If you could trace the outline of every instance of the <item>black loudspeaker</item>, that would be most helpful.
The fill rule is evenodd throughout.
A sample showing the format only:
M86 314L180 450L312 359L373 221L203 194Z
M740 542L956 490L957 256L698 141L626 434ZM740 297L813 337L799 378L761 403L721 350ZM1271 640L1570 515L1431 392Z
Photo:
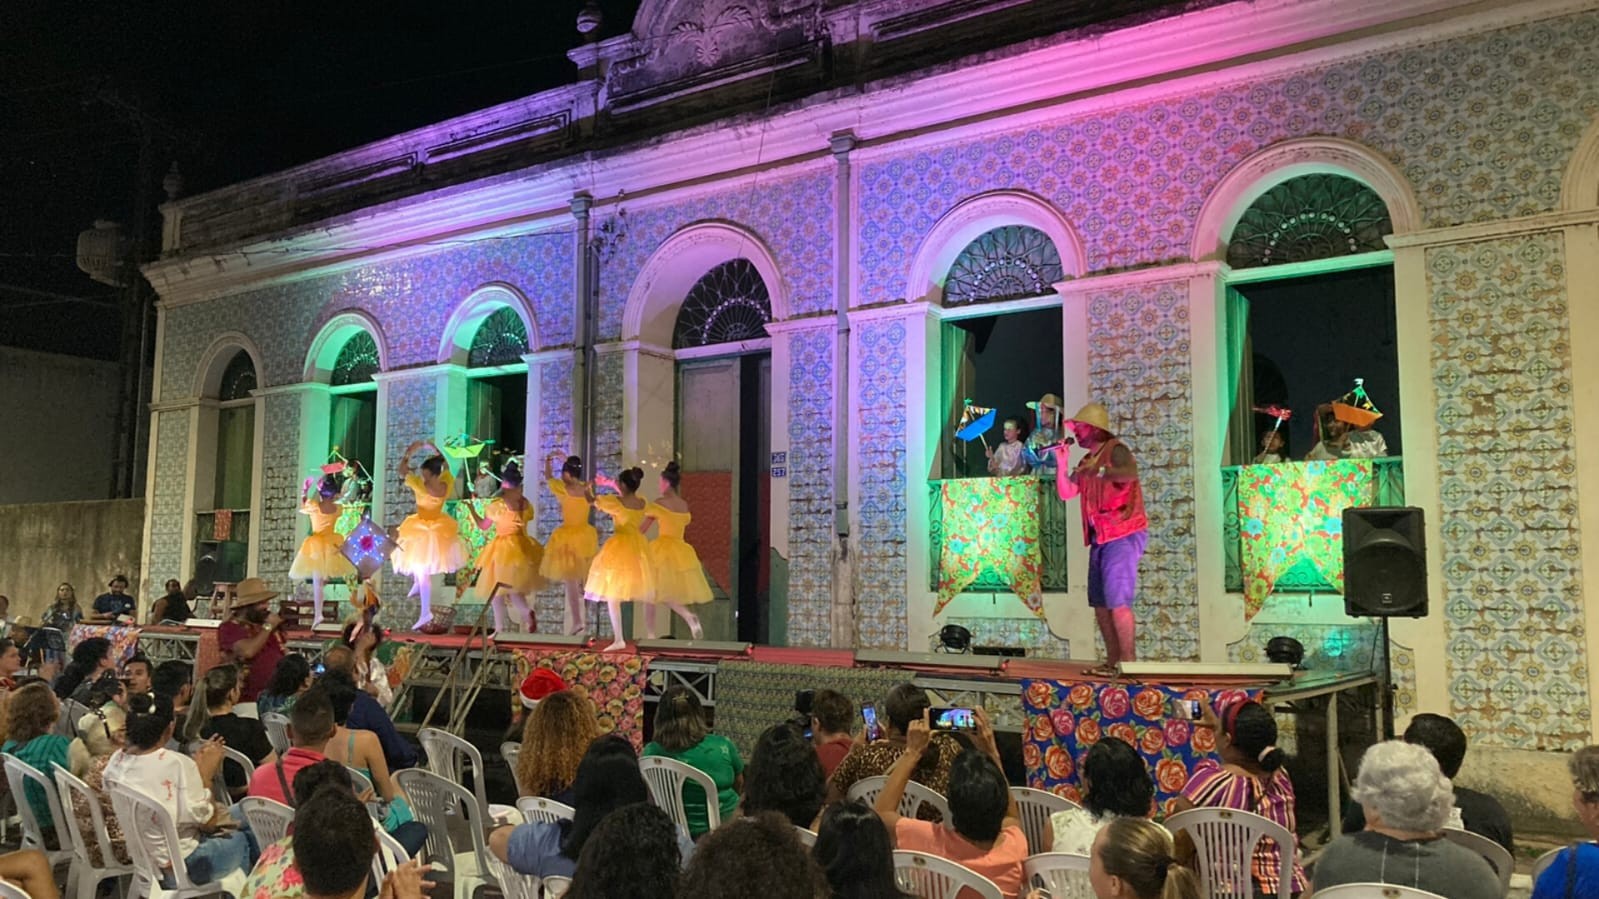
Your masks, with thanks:
M1357 507L1345 509L1342 516L1343 534L1346 614L1357 617L1425 617L1428 613L1427 573L1423 509L1411 507Z

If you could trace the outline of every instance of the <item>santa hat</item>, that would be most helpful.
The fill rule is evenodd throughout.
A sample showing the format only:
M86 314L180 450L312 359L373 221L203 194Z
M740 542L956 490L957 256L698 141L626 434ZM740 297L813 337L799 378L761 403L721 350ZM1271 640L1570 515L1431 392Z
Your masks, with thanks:
M547 668L534 668L523 681L519 689L520 698L524 707L531 709L540 701L553 693L566 690L567 686L559 675Z

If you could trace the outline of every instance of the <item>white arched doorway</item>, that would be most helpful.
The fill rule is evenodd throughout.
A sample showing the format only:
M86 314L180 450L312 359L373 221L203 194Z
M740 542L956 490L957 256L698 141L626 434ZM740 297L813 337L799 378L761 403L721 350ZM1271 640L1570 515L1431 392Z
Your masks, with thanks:
M470 476L481 475L485 465L496 471L509 454L521 455L537 445L533 393L530 389L527 355L539 346L537 322L531 303L523 293L506 283L489 283L472 292L452 314L443 334L438 361L448 367L451 386L448 404L439 410L440 422L446 435L460 434L489 443L477 460L480 471L464 472Z
M382 470L379 445L380 391L377 375L386 370L387 350L384 335L377 322L364 312L353 310L333 315L313 339L304 366L303 383L308 386L302 409L302 465L308 470L337 458L346 462L354 482L343 500L348 504L363 506L371 501L370 487ZM329 423L325 431L315 424L325 420Z
M204 581L234 582L254 572L258 564L262 524L257 514L262 505L264 431L262 399L258 392L263 359L252 340L240 333L227 333L220 335L202 355L196 370L193 428L189 506L191 535L186 572L193 571Z
M624 405L621 465L643 464L649 477L675 457L684 471L683 492L696 510L697 523L688 536L699 549L718 600L703 618L710 638L763 643L784 641L787 621L770 603L770 564L773 525L782 520L774 502L771 469L774 371L766 325L787 316L785 287L772 253L756 235L731 223L709 222L686 227L665 241L646 262L624 307L622 354Z

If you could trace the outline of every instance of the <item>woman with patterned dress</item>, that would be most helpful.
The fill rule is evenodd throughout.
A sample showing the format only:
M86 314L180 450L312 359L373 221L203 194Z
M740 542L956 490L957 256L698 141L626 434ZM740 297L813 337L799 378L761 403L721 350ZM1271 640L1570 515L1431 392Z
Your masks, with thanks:
M496 536L480 551L476 564L478 573L474 591L479 600L492 600L496 632L508 631L504 606L508 599L526 633L536 632L536 625L526 599L546 583L539 573L544 549L526 533L527 523L533 519L533 506L523 493L523 476L515 460L507 463L499 479L500 494L488 503L483 515L474 514L480 528L486 531L492 528ZM501 588L498 594L494 592L497 584Z
M402 452L398 471L415 496L416 512L404 519L398 529L398 548L394 551L391 562L394 571L413 577L412 593L420 597L420 612L415 628L431 633L432 620L431 603L434 575L456 571L465 566L467 559L466 547L460 536L457 521L443 512L444 502L454 494L454 478L441 452L432 442L419 440L412 443ZM420 474L414 473L410 464L413 453L420 448L428 448L433 451L420 465Z
M606 542L593 561L585 587L585 596L590 602L606 602L614 638L604 651L612 652L624 649L626 645L621 624L620 607L623 602L652 602L655 595L655 578L647 541L643 533L649 503L636 495L643 478L643 469L629 468L620 473L615 482L598 476L595 483L618 491L618 496L601 496L595 500L595 507L612 517L614 524L613 534Z
M310 517L312 531L302 543L289 569L290 580L311 580L314 608L313 625L323 620L324 584L329 581L342 580L356 574L356 568L342 552L343 539L334 528L342 507L332 499L340 493L340 485L335 475L328 474L323 476L316 490L316 497L312 499L311 490L315 478L307 478L303 485L300 512Z
M568 456L563 463L559 479L553 475L550 462L560 454L555 452L544 459L544 474L548 488L561 504L562 524L549 536L539 568L539 575L548 582L565 584L567 616L571 624L570 634L578 634L586 630L586 612L583 601L583 585L589 575L591 563L598 551L598 533L589 520L590 507L595 499L592 485L583 480L583 462L579 456Z
M656 583L656 592L649 605L642 610L647 639L656 639L656 606L665 605L683 619L695 640L702 639L703 633L699 618L685 606L712 602L713 595L700 560L692 546L684 540L684 531L693 518L688 506L678 492L682 471L674 460L661 472L659 488L660 498L646 507L646 515L659 527L656 539L649 543L649 555Z

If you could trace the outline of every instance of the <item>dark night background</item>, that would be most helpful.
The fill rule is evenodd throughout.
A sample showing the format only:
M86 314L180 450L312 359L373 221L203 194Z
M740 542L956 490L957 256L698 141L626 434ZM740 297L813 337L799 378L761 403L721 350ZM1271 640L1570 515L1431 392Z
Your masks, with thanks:
M22 0L5 4L0 22L0 344L110 359L118 357L117 289L91 281L74 263L77 234L101 218L127 223L134 202L141 118L154 136L153 197L164 201L159 183L173 161L178 162L187 196L311 160L363 143L572 81L576 70L564 53L582 41L573 24L584 0L498 0L450 4L84 2ZM630 29L637 0L602 0L604 37Z

